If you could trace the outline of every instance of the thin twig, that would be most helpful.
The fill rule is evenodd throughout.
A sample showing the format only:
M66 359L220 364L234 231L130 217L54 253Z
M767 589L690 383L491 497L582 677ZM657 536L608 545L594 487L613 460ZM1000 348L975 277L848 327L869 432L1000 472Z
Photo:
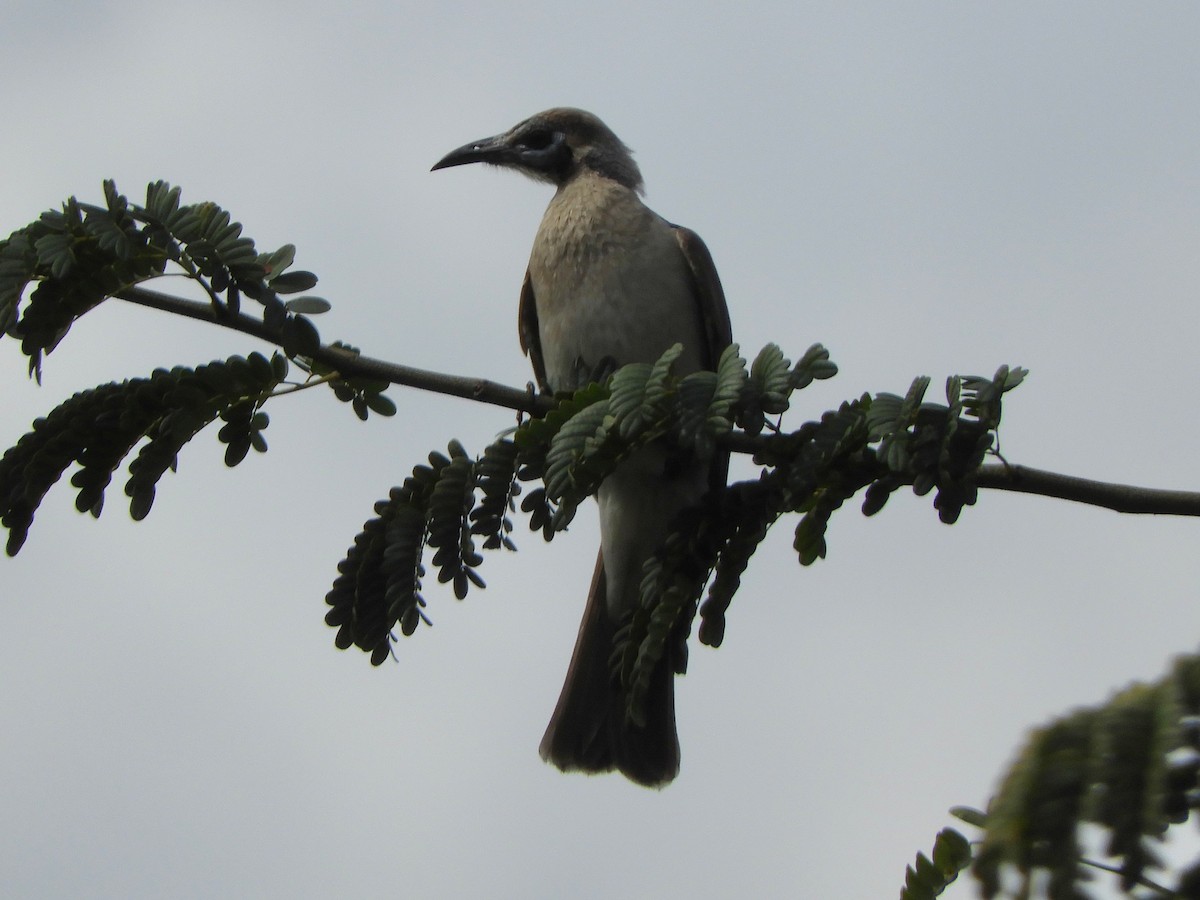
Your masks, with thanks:
M1179 896L1176 892L1144 876L1139 876L1134 882L1139 886L1144 887L1161 896L1173 898ZM1079 858L1080 863L1109 873L1124 876L1124 872L1121 868L1084 857Z

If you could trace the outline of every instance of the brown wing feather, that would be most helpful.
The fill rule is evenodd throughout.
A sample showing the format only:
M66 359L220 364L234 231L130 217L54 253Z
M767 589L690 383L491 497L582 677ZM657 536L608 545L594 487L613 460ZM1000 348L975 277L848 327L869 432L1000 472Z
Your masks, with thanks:
M695 232L680 226L672 226L678 243L691 273L698 314L702 323L706 342L702 358L705 369L715 370L721 354L732 342L732 328L727 304L719 277L710 253L703 241ZM723 489L727 482L729 455L727 451L715 454L710 467L710 485L713 490Z
M543 391L549 390L546 379L546 374L541 345L538 319L535 298L529 274L527 270L521 290L518 317L518 328L520 344L523 353L529 356L539 388Z
M727 305L722 286L710 253L702 240L695 232L680 226L673 226L676 239L692 274L694 291L700 317L704 327L706 342L704 357L705 368L715 370L720 355L732 341L731 324Z

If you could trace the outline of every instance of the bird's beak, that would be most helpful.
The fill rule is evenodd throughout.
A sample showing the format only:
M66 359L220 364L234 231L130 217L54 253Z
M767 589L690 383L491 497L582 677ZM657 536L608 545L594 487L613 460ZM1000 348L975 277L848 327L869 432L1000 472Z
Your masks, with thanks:
M433 166L431 171L456 166L479 162L502 165L513 160L514 154L505 134L491 137L469 143L448 153Z

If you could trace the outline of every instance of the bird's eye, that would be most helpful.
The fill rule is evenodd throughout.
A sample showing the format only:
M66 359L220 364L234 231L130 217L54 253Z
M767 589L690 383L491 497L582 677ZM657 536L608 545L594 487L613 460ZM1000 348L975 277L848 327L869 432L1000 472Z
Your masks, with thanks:
M521 143L528 149L535 150L543 150L549 147L554 141L554 136L552 132L544 129L537 129L528 133L523 139Z

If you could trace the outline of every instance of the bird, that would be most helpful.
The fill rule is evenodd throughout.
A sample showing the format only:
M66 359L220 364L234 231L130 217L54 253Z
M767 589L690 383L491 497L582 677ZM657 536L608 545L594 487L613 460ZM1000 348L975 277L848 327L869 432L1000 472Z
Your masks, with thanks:
M732 341L728 308L712 257L700 236L663 218L643 204L643 178L629 148L595 114L562 106L533 115L500 134L466 144L439 159L432 171L479 162L518 172L556 187L536 234L520 295L518 326L521 350L530 358L539 387L546 392L573 392L597 375L628 363L653 363L677 342L684 346L675 368L677 375L716 367L720 354ZM680 752L675 719L674 676L685 668L687 625L673 637L649 682L642 725L629 721L624 696L611 664L616 632L639 604L643 565L665 539L678 512L697 505L711 488L725 485L728 453L703 459L657 443L638 449L604 480L597 491L601 544L585 609L561 694L538 751L543 759L564 771L595 773L618 770L635 783L661 789L679 774Z

